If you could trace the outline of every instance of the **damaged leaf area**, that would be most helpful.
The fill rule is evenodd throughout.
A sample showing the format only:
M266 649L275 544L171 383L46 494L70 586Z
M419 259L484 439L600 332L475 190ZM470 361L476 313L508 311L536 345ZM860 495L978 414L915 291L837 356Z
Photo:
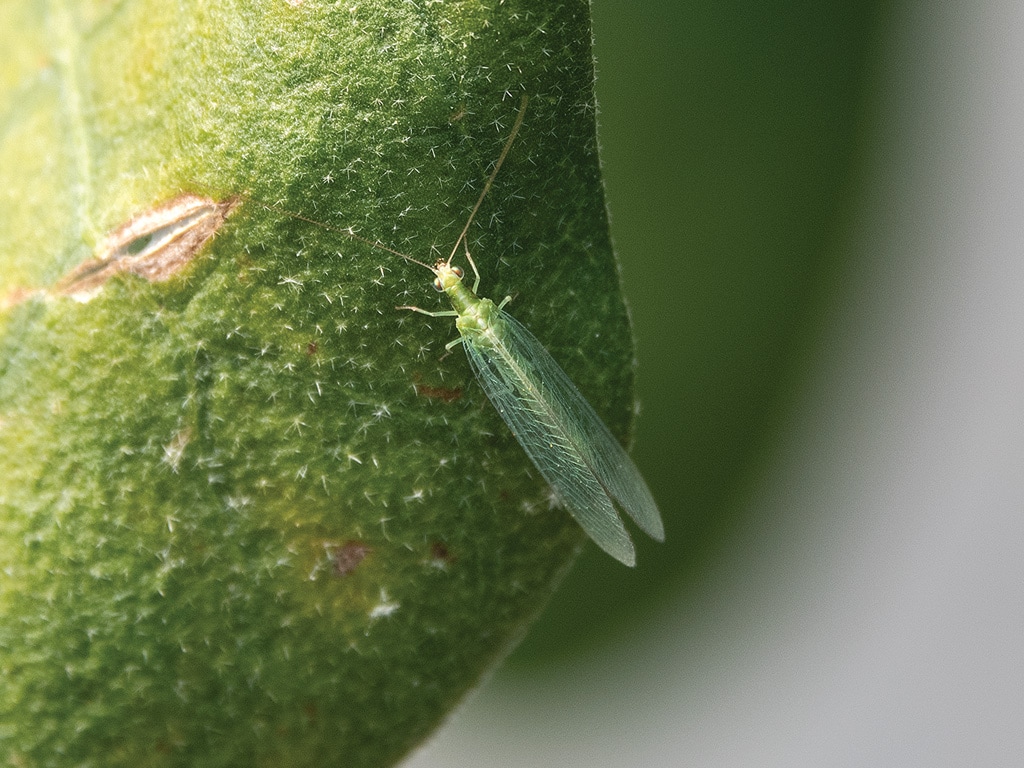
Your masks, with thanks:
M466 237L489 296L517 295L513 307L621 440L627 438L632 412L631 340L609 242L596 148L588 8L584 0L433 3L156 2L131 0L118 3L13 3L0 13L0 269L0 693L0 765L244 768L392 766L419 743L524 633L584 543L581 531L552 495L478 385L464 356L444 352L453 332L450 319L413 317L396 306L444 309L422 269L367 240L429 263L452 250L503 146L524 95L530 103L518 137Z
M93 298L110 278L121 273L133 274L152 282L161 282L169 279L191 262L223 223L238 201L233 199L223 202L186 194L138 215L105 237L95 256L76 267L57 284L55 292L83 302Z

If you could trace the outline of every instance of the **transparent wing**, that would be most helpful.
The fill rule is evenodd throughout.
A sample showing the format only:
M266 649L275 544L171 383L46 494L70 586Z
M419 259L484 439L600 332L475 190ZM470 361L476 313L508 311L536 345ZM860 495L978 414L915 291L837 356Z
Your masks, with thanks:
M562 413L562 419L567 426L571 440L581 453L601 484L643 531L658 541L664 541L664 529L660 513L647 485L634 463L594 410L557 363L534 336L521 324L508 314L502 313L506 343L529 362L532 374L541 397Z
M617 560L632 566L637 560L630 536L586 459L572 439L572 430L566 428L558 414L543 401L543 393L522 376L523 363L508 345L478 345L468 338L464 346L472 368L484 391L529 457L594 543Z

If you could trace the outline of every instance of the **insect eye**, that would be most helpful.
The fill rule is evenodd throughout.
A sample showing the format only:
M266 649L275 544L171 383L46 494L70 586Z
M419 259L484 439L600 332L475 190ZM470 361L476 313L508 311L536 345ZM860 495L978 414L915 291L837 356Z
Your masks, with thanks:
M433 282L433 285L436 291L443 292L444 288L441 280L438 276Z
M465 275L463 269L457 266L452 267L452 272L460 279Z

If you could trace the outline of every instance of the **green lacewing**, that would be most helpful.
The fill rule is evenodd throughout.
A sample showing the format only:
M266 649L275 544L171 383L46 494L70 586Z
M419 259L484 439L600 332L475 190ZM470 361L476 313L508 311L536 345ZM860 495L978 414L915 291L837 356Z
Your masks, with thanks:
M616 503L653 539L664 541L664 528L657 505L635 464L570 379L532 333L504 310L511 296L497 304L477 294L481 277L469 251L466 238L471 224L504 161L523 122L527 100L524 95L513 129L449 257L430 265L345 230L348 235L433 271L435 289L446 294L453 309L435 312L412 306L398 307L433 317L454 317L459 336L445 347L449 349L461 343L481 386L526 453L576 521L600 548L627 566L635 565L635 547L616 509ZM464 270L451 263L461 245L475 276L472 289L463 284Z
M664 541L664 530L658 508L637 467L600 418L540 342L504 309L510 297L497 304L476 294L481 278L467 250L466 255L475 275L472 289L463 284L463 270L444 259L429 267L435 274L434 286L448 297L454 310L433 312L414 307L401 307L435 317L454 317L459 336L447 348L462 344L479 383L530 459L589 537L609 554L630 567L636 563L634 546L615 508L614 501L653 539Z

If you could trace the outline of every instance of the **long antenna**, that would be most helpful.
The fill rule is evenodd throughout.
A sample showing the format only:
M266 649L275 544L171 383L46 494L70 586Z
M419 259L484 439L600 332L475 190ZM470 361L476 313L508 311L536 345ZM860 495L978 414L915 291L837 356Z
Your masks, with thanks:
M472 210L466 223L459 237L456 241L447 262L450 263L467 234L472 222L484 199L488 193L497 174L502 165L523 122L528 99L525 93L522 97L519 110L511 132L497 161L475 205Z
M511 132L458 239L447 261L450 263L460 245L465 239L474 218L491 187L496 176L502 165L523 122L528 101L528 96L524 94ZM336 227L283 208L263 202L257 201L261 205L271 210L275 210L288 216L326 229L387 252L433 271L433 267L408 255L386 246L378 240L371 240L358 235L350 228Z
M350 228L340 228L267 203L259 202L265 207L280 212L292 218L306 222L337 233L400 257L408 261L432 270L431 266L408 255L391 248L378 241L368 239L357 234Z

